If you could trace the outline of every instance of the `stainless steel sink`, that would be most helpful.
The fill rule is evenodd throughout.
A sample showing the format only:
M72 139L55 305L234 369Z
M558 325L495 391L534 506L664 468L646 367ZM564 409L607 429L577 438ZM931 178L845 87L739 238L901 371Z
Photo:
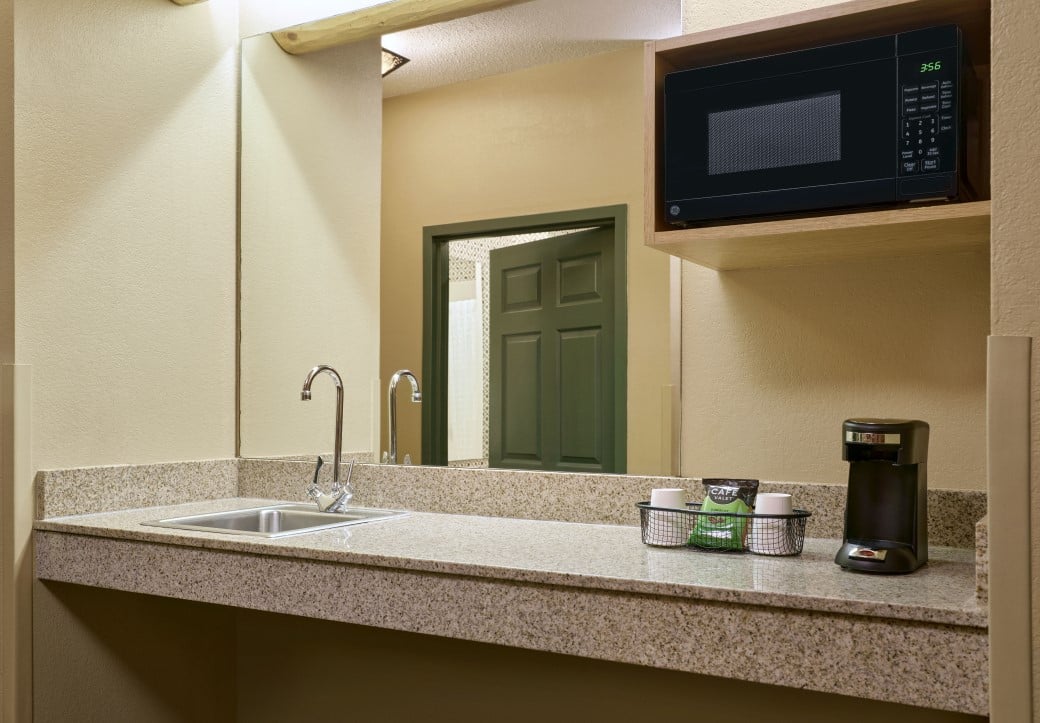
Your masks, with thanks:
M404 511L363 508L349 508L343 513L321 512L314 505L292 504L277 505L171 518L141 523L145 525L188 530L255 536L271 538L303 534L338 527L360 524L407 515Z

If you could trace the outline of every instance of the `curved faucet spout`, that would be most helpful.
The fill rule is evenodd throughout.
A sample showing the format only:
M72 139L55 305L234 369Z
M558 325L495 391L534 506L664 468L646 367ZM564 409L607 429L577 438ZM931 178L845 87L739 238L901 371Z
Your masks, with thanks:
M329 365L320 365L311 369L304 382L301 394L301 401L309 401L311 397L311 386L316 377L323 372L331 376L336 388L337 397L336 406L335 431L334 461L333 468L333 489L338 491L341 458L342 454L342 429L344 392L342 380L339 374Z
M397 426L396 403L396 388L402 378L406 378L410 381L412 389L411 402L420 404L422 397L418 380L410 370L402 369L394 373L390 380L388 397L389 441L389 450L387 454L387 463L392 464L397 464Z

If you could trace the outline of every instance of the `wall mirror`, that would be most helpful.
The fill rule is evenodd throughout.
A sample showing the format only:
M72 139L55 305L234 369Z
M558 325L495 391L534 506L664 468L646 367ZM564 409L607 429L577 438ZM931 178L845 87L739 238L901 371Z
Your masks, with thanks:
M465 17L294 56L283 51L270 31L352 11L372 3L313 0L276 13L243 2L240 105L239 454L244 457L306 458L332 450L334 390L325 378L316 381L313 402L301 404L300 387L309 368L323 362L339 370L345 387L344 453L375 461L386 448L387 384L395 369L415 370L428 396L433 379L423 379L424 233L436 228L615 206L626 207L627 260L627 414L652 423L628 426L626 472L668 472L662 437L670 436L669 259L642 245L642 41L680 34L680 0L532 0ZM468 410L458 430L469 435L459 462L486 465L486 396L484 338L474 335L455 349L457 403ZM465 318L457 328L481 329L478 299L486 296L486 249L514 243L489 241L457 249L451 296ZM399 449L419 462L422 416L406 382L398 396ZM410 60L383 79L379 65L382 46ZM473 370L473 384L459 383L463 363Z

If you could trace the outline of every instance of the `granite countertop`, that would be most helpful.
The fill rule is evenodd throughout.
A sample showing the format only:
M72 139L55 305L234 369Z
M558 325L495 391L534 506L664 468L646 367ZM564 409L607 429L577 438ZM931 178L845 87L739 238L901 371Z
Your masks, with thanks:
M802 556L772 557L645 546L636 527L415 512L405 517L274 539L141 526L144 521L271 504L271 499L235 498L184 504L37 520L35 530L270 556L538 584L880 618L986 629L988 612L976 602L975 553L969 549L931 546L929 565L905 577L866 575L842 570L832 562L839 540L807 538Z

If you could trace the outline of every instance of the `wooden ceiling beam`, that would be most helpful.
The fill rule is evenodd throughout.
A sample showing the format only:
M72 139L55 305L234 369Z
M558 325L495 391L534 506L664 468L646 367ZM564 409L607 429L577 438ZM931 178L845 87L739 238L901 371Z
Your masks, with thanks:
M273 32L272 36L283 50L294 55L306 54L332 47L430 24L438 23L468 16L506 6L519 4L531 0L396 0L324 19L310 22Z

